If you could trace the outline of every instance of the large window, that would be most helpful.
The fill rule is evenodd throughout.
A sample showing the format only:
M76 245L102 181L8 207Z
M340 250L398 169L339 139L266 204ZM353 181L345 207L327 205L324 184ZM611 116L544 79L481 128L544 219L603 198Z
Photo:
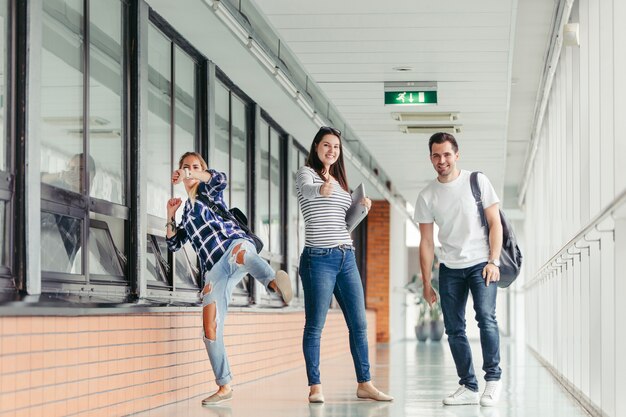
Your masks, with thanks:
M148 132L146 142L147 162L145 171L147 176L148 226L147 247L148 269L148 284L150 288L196 293L200 285L195 254L189 243L176 253L169 252L165 241L166 203L171 196L178 197L185 201L187 197L183 184L172 186L171 181L171 173L178 168L180 156L186 152L197 150L199 144L197 77L200 56L197 51L184 48L175 42L172 29L163 24L152 21L148 29ZM183 205L177 212L179 222L182 215Z
M283 218L283 200L281 192L284 188L281 183L284 160L284 142L278 131L262 120L260 134L260 166L258 195L260 204L257 210L257 229L265 244L266 249L274 255L283 255L284 250L285 238Z
M42 35L40 158L42 190L41 237L41 262L43 290L57 290L60 284L65 289L84 288L84 284L113 284L125 286L128 280L126 260L129 212L127 205L127 123L125 118L126 52L124 46L127 5L125 1L113 0L51 0L43 2ZM72 283L81 284L73 288Z
M290 252L292 269L290 274L294 291L294 296L299 297L303 296L302 286L299 277L299 259L305 245L305 228L304 219L298 203L297 191L295 186L297 178L297 173L300 168L306 164L307 152L294 140L290 149L291 155L291 169L292 185L289 195L290 206L294 209L290 210L291 217L289 219L290 233L295 234L295 247L290 248Z
M269 118L263 111L258 134L259 154L257 181L256 231L264 242L264 256L268 258L269 262L273 269L286 269L287 260L285 256L286 240L286 231L284 218L285 204L285 191L284 171L286 166L285 149L285 134L279 131L278 125ZM257 290L255 296L257 303L273 305L281 305L279 300L257 284ZM291 277L295 285L294 277L292 272Z
M246 213L248 209L248 192L249 159L248 153L249 133L249 106L239 97L222 83L217 81L215 88L215 139L214 154L211 158L212 168L227 174L229 185L224 194L224 198L229 207L238 207Z
M249 187L250 165L250 105L235 90L234 86L228 87L229 80L220 80L215 83L215 143L213 149L214 154L210 156L211 167L226 174L228 179L228 186L224 191L224 199L229 207L238 207L250 217L250 196ZM248 276L241 281L234 290L231 303L235 305L248 305L252 291L252 279Z

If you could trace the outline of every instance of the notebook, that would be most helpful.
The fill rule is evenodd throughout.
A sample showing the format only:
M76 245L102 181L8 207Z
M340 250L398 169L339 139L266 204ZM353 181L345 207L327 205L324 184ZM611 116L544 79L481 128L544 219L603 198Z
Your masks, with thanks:
M352 194L352 202L350 207L346 213L346 220L348 232L351 233L366 216L368 212L365 206L361 204L361 200L365 197L365 192L363 183L360 183L355 189Z

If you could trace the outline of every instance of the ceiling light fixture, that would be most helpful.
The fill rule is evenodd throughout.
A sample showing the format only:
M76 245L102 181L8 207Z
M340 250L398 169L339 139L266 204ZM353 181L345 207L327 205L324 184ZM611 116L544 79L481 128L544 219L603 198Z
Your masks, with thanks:
M287 92L294 98L297 98L298 90L291 80L287 76L282 70L275 66L275 76L278 81Z
M309 117L312 118L314 117L314 109L303 96L301 92L298 91L296 95L296 101Z
M218 0L214 0L211 6L215 13L220 19L237 37L243 44L248 44L249 35L248 32L234 16L230 12L227 7L222 4L222 1Z
M313 120L314 122L317 126L319 128L327 124L324 121L317 112L314 112Z
M273 75L276 73L276 67L274 61L265 51L260 45L260 44L253 39L249 37L247 45L250 51L265 68L269 72Z
M399 112L397 113L391 113L391 116L394 120L402 122L407 122L418 121L422 122L435 121L445 121L454 122L458 120L459 112Z
M422 125L418 126L412 125L406 126L400 126L400 132L407 134L432 134L441 132L444 133L455 134L461 132L461 125Z

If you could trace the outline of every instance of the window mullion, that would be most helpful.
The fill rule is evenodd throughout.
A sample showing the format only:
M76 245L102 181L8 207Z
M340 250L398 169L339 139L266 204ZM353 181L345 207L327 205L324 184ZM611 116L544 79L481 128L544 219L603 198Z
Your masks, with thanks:
M175 95L176 91L175 86L176 75L175 60L175 49L176 47L174 42L170 42L170 141L171 167L170 172L177 168L176 164L175 145L175 112L176 100ZM176 292L175 267L175 253L168 251L167 257L170 267L168 277L172 287L172 292ZM170 189L171 187L170 195L174 197L174 185L170 182Z
M81 173L82 192L85 199L88 204L84 213L83 219L82 242L82 255L83 272L86 279L86 283L90 284L89 265L89 228L90 197L89 170L91 169L88 165L90 162L89 141L90 137L89 133L90 93L90 17L89 0L84 0L83 3L83 147L82 164L84 168Z

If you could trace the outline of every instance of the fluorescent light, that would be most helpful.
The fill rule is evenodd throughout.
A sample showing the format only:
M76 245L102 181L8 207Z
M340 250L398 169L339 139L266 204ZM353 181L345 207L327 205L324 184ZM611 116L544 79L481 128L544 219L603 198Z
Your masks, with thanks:
M242 43L247 44L248 42L249 35L247 31L236 19L230 12L222 3L222 1L216 0L213 3L212 7L215 13L220 19L239 39Z
M312 118L314 117L314 110L312 106L303 98L302 93L298 91L296 97L296 101L309 117Z
M406 134L432 134L440 132L445 133L453 134L461 132L461 125L422 125L420 126L400 126L400 131Z
M282 86L292 97L296 98L298 93L298 89L296 87L287 76L283 71L278 68L275 68L275 76L276 78Z
M318 127L318 128L322 126L326 125L326 124L322 118L321 118L317 112L316 111L313 117L313 120Z
M403 122L420 121L426 122L429 121L444 121L453 122L458 120L458 112L399 112L397 113L391 113L391 116L394 120Z
M274 61L257 42L253 38L249 38L247 45L251 52L264 67L272 74L274 74L276 70L275 63Z

